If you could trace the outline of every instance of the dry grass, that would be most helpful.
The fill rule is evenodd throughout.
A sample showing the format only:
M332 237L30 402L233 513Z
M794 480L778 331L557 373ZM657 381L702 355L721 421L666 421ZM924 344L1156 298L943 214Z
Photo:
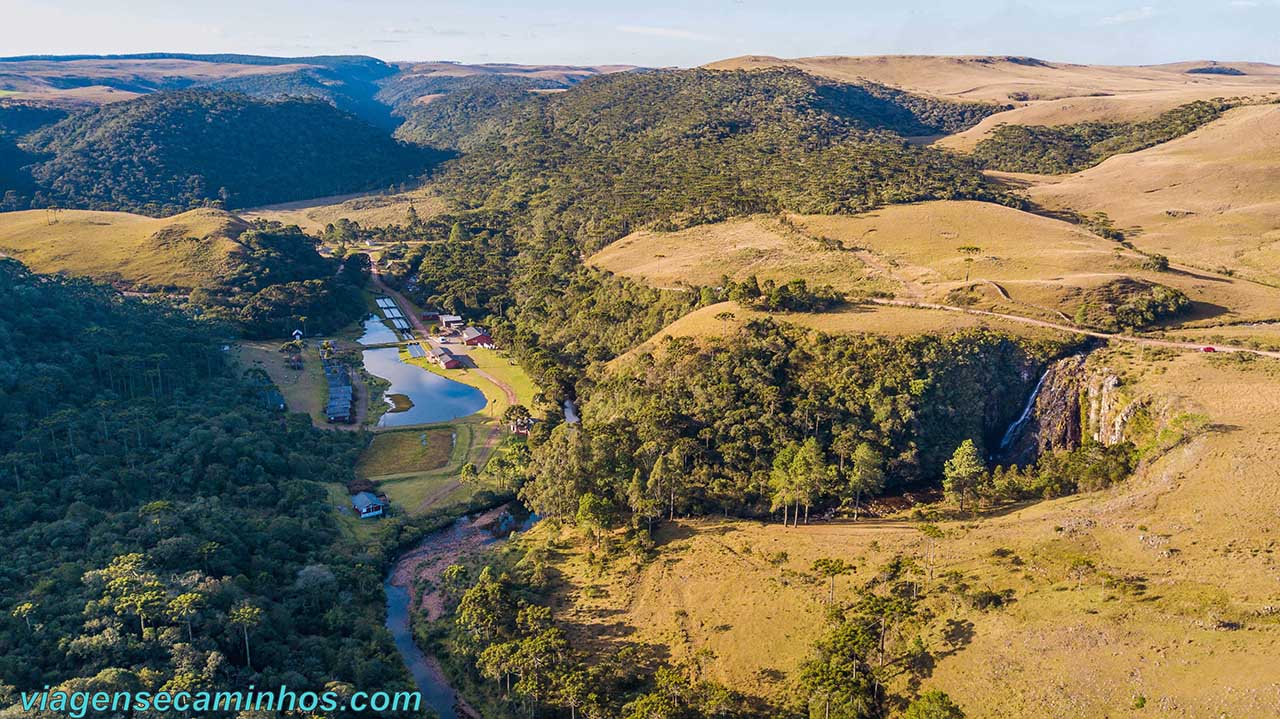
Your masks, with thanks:
M260 218L298 226L308 233L321 233L328 224L344 218L354 221L365 227L405 224L411 205L423 219L442 212L446 209L445 202L430 187L393 194L361 194L337 196L285 203L243 210L238 213L247 220Z
M1031 178L1030 197L1051 208L1069 208L1082 212L1105 211L1120 228L1124 228L1138 247L1206 268L1225 268L1272 283L1280 283L1280 179L1280 105L1235 108L1220 119L1181 138L1141 152L1113 157L1096 167L1063 178Z
M822 313L770 313L743 307L733 302L723 302L697 309L674 322L647 340L610 363L616 366L639 354L660 349L665 339L685 337L704 338L720 338L729 336L751 320L766 318L830 334L853 334L866 333L890 336L906 336L924 334L947 334L967 329L985 327L1033 338L1061 338L1061 332L993 317L985 317L934 309L879 305L850 305L835 311Z
M639 231L618 240L591 257L588 262L596 267L642 280L656 287L673 287L683 285L716 286L724 275L739 281L755 274L761 281L771 279L780 283L802 277L812 285L829 284L841 290L850 291L867 288L867 273L863 262L852 252L826 248L814 240L787 227L775 217L756 216L696 227L678 232Z
M1174 264L1176 271L1159 273L1142 269L1145 256L1068 223L994 204L965 201L938 201L892 206L855 216L789 216L785 221L763 215L670 233L639 231L603 249L589 260L593 265L661 287L718 285L722 274L738 280L752 275L781 282L801 278L848 292L889 291L901 298L948 304L958 303L957 292L974 308L1069 324L1087 291L1122 277L1139 277L1184 290L1197 306L1182 324L1214 324L1271 319L1280 316L1280 290L1243 280ZM858 331L859 321L839 321L832 331Z
M1280 670L1271 659L1280 647L1280 628L1261 611L1277 602L1274 517L1280 510L1280 447L1274 429L1280 422L1280 364L1266 360L1245 361L1197 355L1141 360L1135 351L1115 350L1100 359L1123 376L1127 393L1151 397L1152 407L1205 413L1211 428L1144 466L1130 482L1110 490L1026 505L974 522L945 522L948 537L939 548L939 572L958 571L972 588L1014 589L1016 602L1006 609L983 612L946 599L935 606L973 633L949 640L936 631L924 637L939 660L924 684L948 691L971 717L1128 716L1138 696L1147 704L1135 717L1271 716ZM809 574L813 559L841 556L857 565L857 574L837 579L837 596L846 596L895 554L922 555L921 537L910 522L893 519L789 528L744 521L684 521L662 528L658 559L640 566L622 558L601 574L588 564L580 542L554 560L565 581L556 592L560 611L579 640L604 651L620 640L656 643L678 660L710 648L709 676L748 693L780 697L822 622L824 585ZM1141 577L1146 590L1130 594L1107 585L1106 575ZM1076 580L1067 570L1076 557L1088 557L1097 567ZM1019 561L992 556L996 548L1008 549Z
M1210 92L1215 95L1246 95L1280 89L1280 67L1261 63L1235 62L1222 64L1245 70L1244 76L1185 74L1185 70L1207 64L1194 62L1152 66L1110 66L1044 62L1022 58L979 56L900 56L833 56L787 59L765 56L745 56L712 63L706 66L713 69L747 69L787 66L844 82L869 80L925 94L968 100L1004 103L1024 97L1030 100L1051 100L1059 98L1169 91Z
M238 251L240 247L235 239L247 226L239 218L219 210L201 209L159 219L120 212L64 210L53 215L43 210L0 213L0 252L13 256L39 272L58 272L135 285L189 289L218 274L224 267L228 255Z

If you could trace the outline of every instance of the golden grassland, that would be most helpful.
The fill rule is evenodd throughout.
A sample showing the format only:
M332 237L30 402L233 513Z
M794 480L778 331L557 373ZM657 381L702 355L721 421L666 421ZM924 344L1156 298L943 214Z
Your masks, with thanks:
M344 218L368 227L405 224L411 206L423 219L445 211L445 202L430 187L400 193L386 194L382 193L343 195L277 204L242 210L238 214L248 220L261 219L278 221L286 225L297 225L308 233L317 234L323 231L327 225Z
M1265 320L1280 316L1280 290L1245 279L1179 265L1180 256L1172 253L1173 271L1159 272L1142 269L1146 256L1063 221L994 204L969 201L936 201L892 206L853 216L758 216L668 233L640 231L615 242L588 259L592 265L660 287L716 285L724 274L737 281L751 275L782 282L802 278L813 284L828 284L855 295L867 291L892 292L897 298L945 304L963 303L973 308L1069 324L1088 290L1123 277L1142 278L1182 290L1195 302L1193 312L1180 323L1189 326ZM855 320L848 331L860 331Z
M1239 62L1218 63L1245 71L1245 76L1186 74L1188 69L1212 64L1191 62L1146 66L1085 65L996 56L955 56L887 55L879 56L827 56L787 59L767 56L746 56L718 61L705 66L714 69L756 69L772 67L793 67L818 75L845 82L868 80L920 93L963 100L997 102L1049 100L1072 97L1178 91L1203 91L1219 95L1238 95L1280 89L1280 67L1261 63Z
M1234 108L1218 120L1180 138L1141 152L1113 157L1091 169L1063 177L1021 176L1033 201L1053 209L1067 208L1080 212L1105 212L1139 248L1201 267L1230 269L1241 275L1280 285L1280 104Z
M801 277L814 286L827 284L844 291L870 289L865 265L853 252L824 247L814 239L797 232L771 216L755 216L672 232L637 231L611 244L587 260L593 266L642 280L656 287L674 287L684 285L716 286L724 275L739 281L755 274L762 281L770 279L780 283Z
M239 251L240 246L235 239L248 226L234 215L214 209L199 209L160 219L122 212L63 210L53 213L43 210L0 213L0 252L15 257L37 272L69 274L142 286L189 289L216 275L225 265L228 255Z
M980 519L942 522L947 537L938 544L936 576L955 571L971 588L1013 589L1015 601L1004 609L982 611L949 594L930 601L946 620L924 637L937 661L924 686L942 688L961 704L969 717L1081 716L1268 716L1274 713L1280 629L1268 608L1280 601L1274 518L1280 507L1280 449L1275 428L1280 425L1280 365L1270 360L1113 350L1100 359L1122 376L1125 390L1173 416L1194 411L1207 417L1207 428L1146 462L1132 480L1110 490L1014 506ZM640 565L625 557L601 571L589 562L583 541L568 541L552 558L560 578L555 600L575 639L604 652L620 641L656 644L669 650L671 660L707 657L707 675L749 694L779 698L824 622L826 583L810 573L814 559L839 556L856 564L857 572L836 582L836 597L847 597L897 553L921 559L925 541L912 521L897 517L850 523L816 523L791 529L750 521L716 520L681 521L661 527L657 559ZM525 541L541 541L551 529L539 527Z
M623 366L633 357L651 351L661 352L665 340L669 338L721 338L730 336L750 321L765 318L829 334L877 334L887 336L906 336L924 334L947 334L968 329L989 328L1027 337L1049 339L1060 338L1065 334L1054 330L996 317L985 317L936 309L881 305L848 305L829 312L817 313L769 312L743 307L735 302L722 302L694 310L666 327L644 342L608 363L613 367Z

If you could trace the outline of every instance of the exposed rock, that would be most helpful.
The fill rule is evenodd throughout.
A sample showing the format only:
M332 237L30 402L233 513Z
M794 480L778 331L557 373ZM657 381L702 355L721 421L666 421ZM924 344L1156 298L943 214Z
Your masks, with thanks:
M1038 386L1025 417L1011 428L1012 435L1007 437L996 460L1003 464L1032 464L1042 452L1058 449L1069 449L1079 446L1081 439L1081 421L1080 391L1084 374L1085 358L1082 354L1058 360L1050 366Z
M1127 424L1145 403L1126 396L1118 375L1111 369L1086 362L1086 355L1075 355L1058 361L1050 365L1038 386L1025 417L1013 424L995 459L1002 464L1032 464L1043 452L1063 449L1070 450L1080 446L1085 436L1104 445L1112 445L1124 441Z

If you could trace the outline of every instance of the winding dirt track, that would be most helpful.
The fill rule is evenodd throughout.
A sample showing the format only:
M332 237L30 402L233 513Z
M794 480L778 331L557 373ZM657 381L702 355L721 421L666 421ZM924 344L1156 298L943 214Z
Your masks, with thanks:
M873 299L868 300L873 304L940 310L1001 319L1076 334L1099 338L1106 340L1192 351L1203 351L1206 345L1200 343L1184 342L1120 334L1113 334L1079 328L1069 325L1015 315L911 300ZM1212 344L1214 352L1231 353L1244 353L1273 358L1280 358L1280 351L1270 351L1231 345Z

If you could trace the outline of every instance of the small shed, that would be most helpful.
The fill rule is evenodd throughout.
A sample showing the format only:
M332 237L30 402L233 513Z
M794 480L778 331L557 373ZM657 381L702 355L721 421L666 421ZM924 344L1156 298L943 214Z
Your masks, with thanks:
M382 516L389 507L389 503L384 499L377 496L370 492L365 491L357 494L351 497L351 503L357 515L361 518L366 518Z

